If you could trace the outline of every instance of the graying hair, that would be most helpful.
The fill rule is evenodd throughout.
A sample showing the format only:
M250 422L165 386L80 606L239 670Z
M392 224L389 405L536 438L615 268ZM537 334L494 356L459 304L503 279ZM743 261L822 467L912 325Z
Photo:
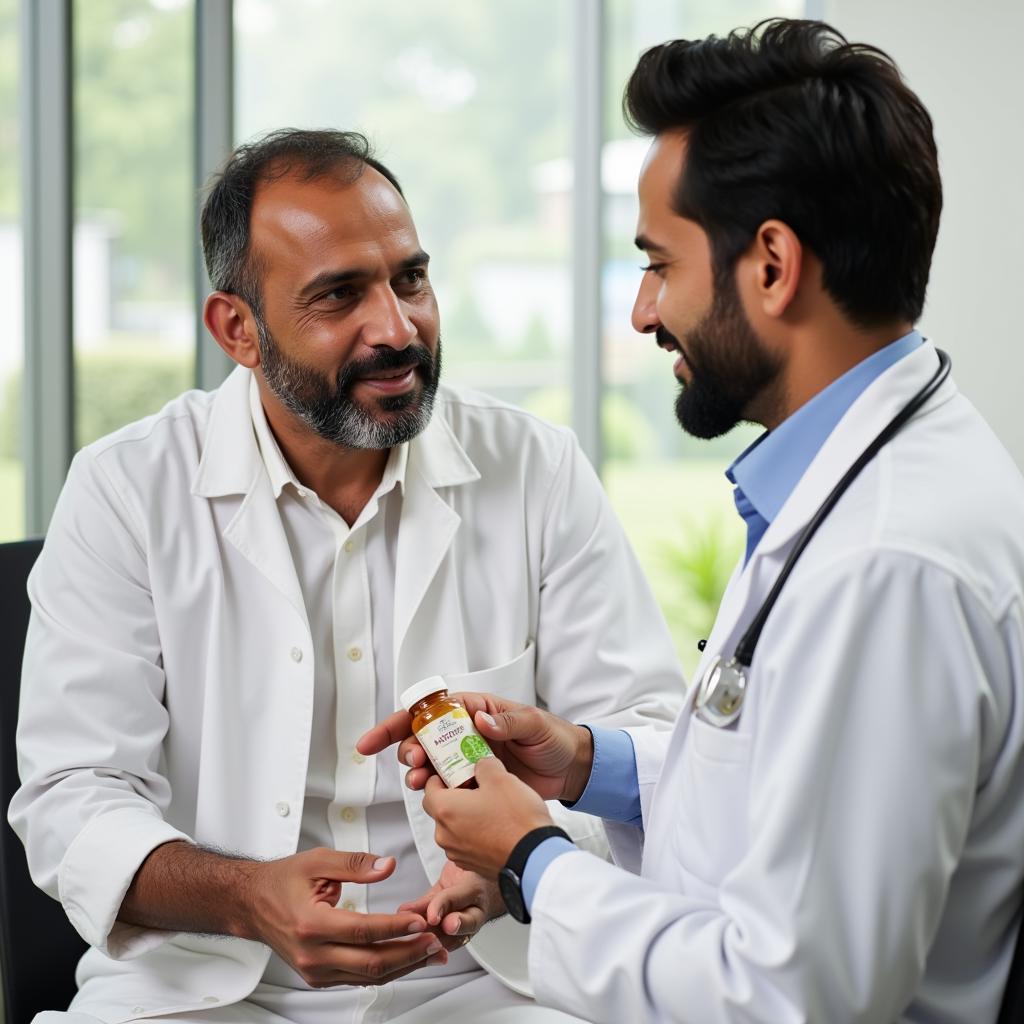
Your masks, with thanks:
M370 143L361 133L328 129L314 130L283 128L237 148L209 185L201 216L202 247L208 275L214 289L238 295L249 305L258 321L262 318L261 287L262 266L258 257L250 251L250 222L253 199L258 185L296 173L304 182L331 175L347 185L357 180L366 166L372 167L384 176L404 198L401 186L391 171L373 157Z

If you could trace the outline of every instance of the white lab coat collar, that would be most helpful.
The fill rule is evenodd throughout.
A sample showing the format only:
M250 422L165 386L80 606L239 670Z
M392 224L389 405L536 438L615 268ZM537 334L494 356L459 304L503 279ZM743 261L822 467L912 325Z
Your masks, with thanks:
M789 543L811 518L848 469L877 435L931 377L937 368L938 358L934 345L926 339L917 349L894 364L871 383L855 401L823 444L773 522L769 525L756 550L759 555L767 557ZM957 392L955 384L948 378L926 405L925 412L951 399Z
M194 495L209 498L244 496L238 509L224 530L224 536L286 597L308 630L305 606L276 503L274 489L259 450L249 405L250 371L240 366L227 378L214 399L205 438L205 448L191 488ZM432 418L423 433L410 442L404 489L403 523L409 522L412 528L400 530L396 584L395 627L395 668L408 628L459 527L460 518L435 489L480 480L480 474L456 438L446 419L444 390L439 390Z
M250 411L259 450L268 474L275 498L279 498L285 486L289 483L300 495L305 489L288 463L270 426L263 407L255 375L250 374L249 399ZM396 487L403 488L408 458L408 442L392 447L381 480L371 501L376 508L376 502Z
M248 411L251 371L244 367L237 367L219 389L212 406L203 454L192 484L192 493L197 496L211 498L250 493L264 468ZM434 412L426 430L409 444L409 466L415 466L426 484L432 488L465 484L480 479L480 474L455 437L444 416L445 390L438 391Z

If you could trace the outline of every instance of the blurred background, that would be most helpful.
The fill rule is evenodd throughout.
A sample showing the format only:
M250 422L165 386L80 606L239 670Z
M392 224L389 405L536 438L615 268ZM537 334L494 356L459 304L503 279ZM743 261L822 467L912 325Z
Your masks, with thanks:
M447 381L477 387L574 428L599 471L647 572L689 671L742 542L743 530L721 471L757 432L748 427L710 443L686 438L674 422L671 357L630 329L629 314L642 262L633 246L636 176L648 143L627 133L620 115L621 90L641 50L664 39L722 33L773 15L818 17L889 51L934 114L947 200L923 328L953 354L957 379L1023 466L1024 437L1017 391L1024 365L1012 304L1024 225L1020 167L1024 161L1024 72L1016 50L1024 34L1024 4L1010 0L598 0L193 0L0 0L0 541L43 532L72 453L86 443L154 410L187 387L215 387L228 369L214 343L196 327L207 284L196 258L199 185L235 144L282 125L363 130L403 183L430 265L441 308Z

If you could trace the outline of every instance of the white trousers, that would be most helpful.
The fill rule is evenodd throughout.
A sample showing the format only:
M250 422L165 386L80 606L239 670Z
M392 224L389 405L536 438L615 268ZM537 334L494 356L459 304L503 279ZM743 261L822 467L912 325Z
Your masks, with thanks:
M429 1024L449 1024L454 1020L464 1020L489 1024L580 1024L580 1019L538 1004L513 992L487 974L461 985L458 985L412 1009L396 1006L397 1015L389 1015L386 1009L376 1013L371 1009L364 1018L365 1024ZM291 1020L257 1004L245 1001L227 1006L169 1016L141 1018L124 1024L296 1024ZM105 1024L96 1018L78 1011L45 1011L34 1018L33 1024Z

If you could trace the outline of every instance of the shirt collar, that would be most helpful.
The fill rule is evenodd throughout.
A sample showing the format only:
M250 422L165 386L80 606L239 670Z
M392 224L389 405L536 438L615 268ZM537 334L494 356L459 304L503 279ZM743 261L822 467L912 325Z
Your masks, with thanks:
M864 359L812 398L774 430L764 433L739 456L726 471L727 478L739 488L761 516L769 523L775 518L821 447L838 423L864 390L886 370L918 347L924 341L919 332L914 330Z
M284 456L271 430L263 408L255 375L250 380L249 399L252 422L260 454L269 478L275 498L279 498L285 486L290 484L298 494L313 493L311 489L300 483ZM379 499L396 487L403 488L408 460L408 443L403 443L391 449L380 484L373 497Z

